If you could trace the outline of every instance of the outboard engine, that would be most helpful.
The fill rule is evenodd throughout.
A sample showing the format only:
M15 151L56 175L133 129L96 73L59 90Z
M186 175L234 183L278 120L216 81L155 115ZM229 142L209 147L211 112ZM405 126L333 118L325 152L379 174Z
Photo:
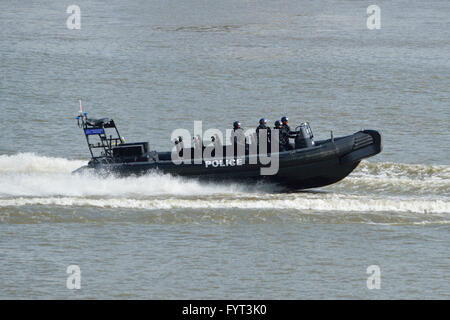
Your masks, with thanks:
M297 134L295 138L295 148L298 149L304 148L311 147L315 145L313 138L313 134L309 124L307 121L296 128Z

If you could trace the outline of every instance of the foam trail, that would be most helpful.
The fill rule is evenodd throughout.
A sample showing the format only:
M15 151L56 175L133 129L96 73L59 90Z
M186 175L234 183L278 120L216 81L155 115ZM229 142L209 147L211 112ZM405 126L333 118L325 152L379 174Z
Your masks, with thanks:
M59 158L40 156L33 153L20 153L12 156L6 155L0 155L0 174L5 173L69 173L82 166L87 164L87 161L77 160L70 160L63 158Z
M111 176L106 178L93 175L70 175L72 171L85 164L86 161L41 156L30 153L23 153L14 155L0 156L0 199L27 198L42 199L48 197L53 205L63 205L59 199L78 198L104 198L109 204L111 198L148 201L159 200L147 198L158 197L162 199L175 196L193 198L183 204L172 203L171 206L183 208L194 208L199 205L203 207L222 208L232 207L264 209L264 201L269 201L267 208L296 208L316 210L371 210L425 212L447 212L450 186L450 166L433 166L390 163L374 163L363 161L358 169L348 177L339 183L323 189L338 197L338 199L331 198L322 192L317 199L312 199L309 193L272 194L280 189L273 185L267 184L258 185L201 183L196 180L173 177L169 175L153 174L138 177L118 178ZM163 208L156 202L143 202L139 205L144 208ZM223 204L210 196L229 196L230 204ZM351 199L350 194L358 195L365 194L365 199ZM74 199L73 205L83 205L80 199ZM96 202L86 202L85 205L100 205ZM261 202L253 202L253 198L260 198ZM403 200L396 204L395 197ZM123 201L115 204L121 208ZM38 200L37 204L43 204L43 200ZM21 206L21 199L16 205Z
M102 178L94 176L78 175L71 176L60 174L44 174L37 176L33 176L20 174L7 177L3 177L0 182L0 197L60 196L83 197L137 197L171 195L190 196L196 196L200 197L213 194L230 194L242 192L252 192L251 188L244 185L234 184L225 185L211 184L203 184L195 180L187 180L167 175L161 175L153 174L140 177L131 177L118 179L113 177Z
M376 162L362 161L354 173L362 176L364 175L390 177L400 177L414 179L431 179L435 180L442 179L450 179L450 165L435 165L413 164L409 164L386 162Z
M67 197L57 198L53 197L47 198L21 198L0 200L0 207L15 207L35 205L58 206L82 206L106 208L140 209L151 210L192 209L222 209L263 210L277 211L280 209L304 212L305 211L361 212L396 212L430 214L450 214L450 203L442 200L430 200L390 199L370 199L366 197L352 197L340 195L331 197L296 197L292 199L272 199L268 198L244 199L223 198L219 199L180 199L176 198L162 199L130 199L126 198L116 199L94 199Z
M248 186L240 184L232 184L222 185L210 183L201 183L194 179L189 180L161 174L150 174L138 177L118 178L113 176L101 177L93 174L71 175L71 172L81 166L87 164L83 161L44 157L31 154L20 154L12 156L0 156L0 193L0 197L43 197L60 196L83 197L138 197L167 195L198 196L204 196L214 194L231 194L263 190L274 191L274 185L255 186Z
M332 191L360 193L414 195L418 197L433 197L448 198L450 195L450 166L440 165L426 165L412 164L390 163L388 162L374 163L366 161L362 161L359 167L349 176L337 184L330 187Z

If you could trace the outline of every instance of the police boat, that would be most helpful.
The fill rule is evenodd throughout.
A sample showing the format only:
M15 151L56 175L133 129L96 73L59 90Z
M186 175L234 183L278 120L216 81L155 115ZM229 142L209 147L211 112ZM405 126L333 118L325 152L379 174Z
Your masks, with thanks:
M205 146L199 141L192 147L185 147L181 138L175 141L176 145L172 151L162 152L151 150L148 142L125 143L114 121L108 118L96 119L88 118L87 112L80 112L77 118L79 128L83 129L91 156L90 162L72 173L80 173L89 171L101 174L112 174L118 176L141 175L153 172L217 182L240 182L245 183L261 181L272 182L293 189L304 189L321 187L335 183L345 178L357 167L361 160L376 155L382 151L381 134L374 130L361 130L351 135L334 138L332 131L330 139L315 141L309 123L303 123L296 128L290 150L279 149L274 134L276 130L272 130L272 144L262 152L252 144L245 144L242 153L237 152L236 146L216 144Z

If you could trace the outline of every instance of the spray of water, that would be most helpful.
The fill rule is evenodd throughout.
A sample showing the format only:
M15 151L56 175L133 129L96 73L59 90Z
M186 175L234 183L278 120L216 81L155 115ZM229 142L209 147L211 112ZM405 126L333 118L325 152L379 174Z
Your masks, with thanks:
M100 177L92 174L72 175L71 172L86 163L86 161L47 157L27 153L8 156L0 156L0 207L17 207L33 205L60 206L82 206L154 210L169 209L211 209L278 210L283 209L297 211L313 210L317 211L372 212L389 212L436 213L441 214L450 213L450 204L448 200L448 193L450 189L450 166L434 166L365 162L349 177L322 192L279 193L277 187L273 185L219 184L207 183L160 174L150 174L138 177L119 178L113 177Z

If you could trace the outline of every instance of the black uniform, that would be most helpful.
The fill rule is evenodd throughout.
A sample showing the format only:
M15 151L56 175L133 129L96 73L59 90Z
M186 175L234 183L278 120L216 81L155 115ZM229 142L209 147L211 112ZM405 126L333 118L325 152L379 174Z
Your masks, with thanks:
M266 130L267 146L266 148L267 152L270 152L271 135L271 131L270 127L269 127L264 124L260 124L256 129L256 135L258 150L258 154L259 152L260 143L259 138L259 131L262 130ZM263 135L263 131L261 134ZM263 143L265 142L260 142Z
M248 148L246 141L246 140L243 129L241 128L233 128L233 131L234 135L230 138L232 139L231 142L234 146L234 152L236 156L237 154L238 145L244 145L245 147L246 152Z
M280 147L281 147L285 150L292 150L293 148L291 144L289 142L289 138L294 138L295 136L295 132L291 131L289 125L287 124L282 124L282 127L280 131Z
M271 135L271 131L270 127L269 127L264 124L260 124L256 129L257 139L259 139L259 131L262 130L266 130L267 132L267 140L269 144L270 142Z
M282 151L281 149L282 147L280 142L281 138L281 128L280 128L276 126L274 126L272 130L274 131L272 132L276 132L277 129L278 131L278 142L280 146L280 149L278 150ZM272 139L276 139L276 137L271 135L271 139ZM274 141L274 143L278 143L275 140Z
M244 132L242 128L233 128L234 138L234 143L243 144L245 143L245 137Z

